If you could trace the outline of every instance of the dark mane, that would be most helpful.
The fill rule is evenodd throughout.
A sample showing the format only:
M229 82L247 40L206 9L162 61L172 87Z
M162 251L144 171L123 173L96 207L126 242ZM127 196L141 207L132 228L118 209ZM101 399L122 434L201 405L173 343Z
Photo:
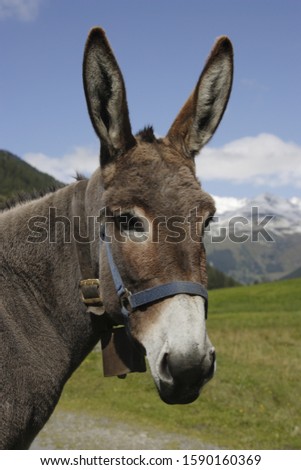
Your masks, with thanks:
M89 179L84 175L81 173L77 171L75 177L73 178L77 181L86 180Z
M153 143L157 140L154 134L154 131L152 126L145 126L143 129L138 132L136 136L140 138L143 142Z

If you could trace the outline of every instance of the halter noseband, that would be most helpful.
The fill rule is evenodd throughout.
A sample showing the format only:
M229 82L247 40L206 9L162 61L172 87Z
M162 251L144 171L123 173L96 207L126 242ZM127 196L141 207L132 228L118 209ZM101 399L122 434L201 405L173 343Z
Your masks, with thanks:
M202 297L205 301L205 317L207 320L208 308L208 293L206 288L200 283L185 281L174 281L149 288L132 294L125 286L117 266L114 261L109 241L103 229L100 234L100 239L105 243L107 258L109 265L116 292L120 300L121 306L121 312L127 322L129 315L132 311L166 298L179 294L196 295Z

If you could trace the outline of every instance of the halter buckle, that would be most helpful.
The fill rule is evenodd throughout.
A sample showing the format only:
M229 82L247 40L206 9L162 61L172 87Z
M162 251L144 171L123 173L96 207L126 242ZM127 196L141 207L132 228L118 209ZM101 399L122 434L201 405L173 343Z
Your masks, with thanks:
M131 306L130 297L131 299L132 293L125 287L124 286L122 293L120 294L119 295L120 302L123 308L127 310L128 312L128 306L132 307Z
M103 301L102 297L99 296L99 289L100 283L99 279L86 279L80 281L81 295L81 301L87 305L103 305Z

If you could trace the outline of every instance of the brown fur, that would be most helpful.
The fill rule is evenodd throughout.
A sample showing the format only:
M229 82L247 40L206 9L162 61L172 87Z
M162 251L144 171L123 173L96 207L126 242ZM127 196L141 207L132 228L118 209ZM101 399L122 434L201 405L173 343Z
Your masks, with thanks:
M66 244L63 223L56 223L56 242L29 243L32 232L29 222L34 216L42 217L46 227L49 222L49 207L56 208L57 217L67 217L71 222L74 216L98 218L101 209L106 208L107 217L118 210L122 212L133 210L144 214L146 219L155 226L159 218L165 217L158 233L159 239L138 243L128 240L121 243L121 234L115 226L117 235L112 244L113 255L126 285L133 291L177 279L206 283L204 248L201 243L202 227L198 229L199 243L188 238L168 244L164 240L169 233L166 221L175 216L185 219L195 207L204 218L214 213L213 199L203 191L195 175L193 156L215 130L226 106L231 86L232 53L229 41L225 38L219 39L194 92L164 139L156 139L151 127L132 137L123 79L113 54L102 30L96 28L90 33L85 50L84 69L84 83L90 117L102 144L101 157L102 169L97 169L89 180L76 182L42 198L19 205L0 214L0 279L1 285L0 308L1 353L0 424L0 447L6 449L26 449L52 413L66 381L100 338L101 319L86 312L86 308L80 299L79 283L82 277L77 244L73 238ZM100 278L105 307L108 315L118 320L120 307L113 284L103 247L99 250L99 223L95 223L95 233L90 233L90 263L94 278ZM149 306L147 317L138 311L131 319L131 333L137 339L159 315L160 305ZM200 87L206 81L213 96L206 116L196 114L201 94ZM76 193L80 189L84 195L83 210L79 214ZM221 92L215 70L218 65L224 78ZM193 220L182 225L188 234L189 223L194 224ZM205 129L199 129L200 122L205 123ZM213 68L213 80L209 78Z

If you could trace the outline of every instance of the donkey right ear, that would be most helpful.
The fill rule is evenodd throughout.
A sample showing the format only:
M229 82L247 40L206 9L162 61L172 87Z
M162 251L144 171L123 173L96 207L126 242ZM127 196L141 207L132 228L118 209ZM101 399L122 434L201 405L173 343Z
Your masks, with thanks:
M217 40L209 57L195 89L181 110L171 127L167 135L169 140L189 157L194 157L211 138L219 124L227 105L231 90L233 75L233 51L231 42L227 37L223 36Z
M123 153L136 144L136 141L132 134L126 97L124 81L119 67L103 30L97 27L91 30L87 40L84 54L83 69L83 78L85 94L91 121L96 132L101 141L101 163L104 164Z

